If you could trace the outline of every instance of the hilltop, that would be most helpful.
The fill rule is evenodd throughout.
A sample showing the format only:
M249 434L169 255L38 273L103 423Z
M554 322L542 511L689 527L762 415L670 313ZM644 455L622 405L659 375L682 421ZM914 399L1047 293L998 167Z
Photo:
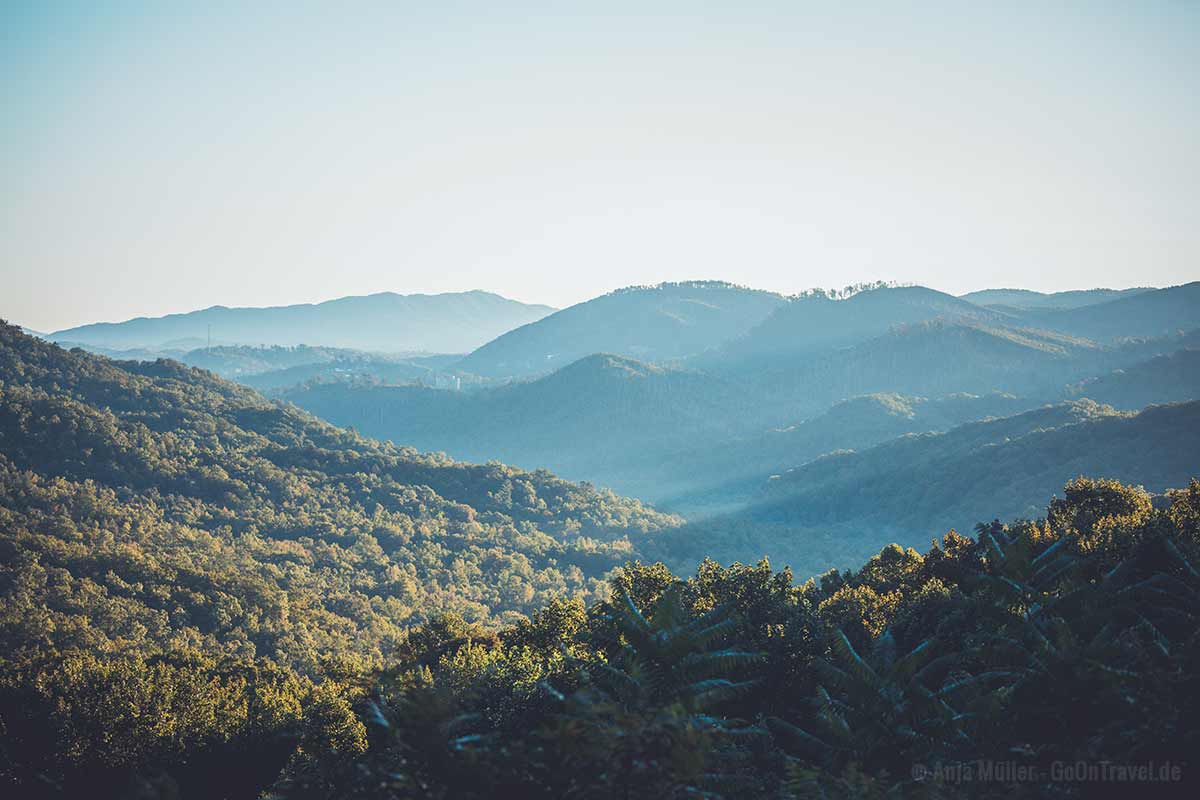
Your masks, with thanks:
M855 292L846 297L838 297L825 293L811 293L793 298L778 307L767 317L743 336L728 342L714 357L744 362L747 368L756 368L764 362L853 346L878 337L899 326L936 320L952 322L996 323L1005 321L1005 316L936 290L918 286L878 286Z

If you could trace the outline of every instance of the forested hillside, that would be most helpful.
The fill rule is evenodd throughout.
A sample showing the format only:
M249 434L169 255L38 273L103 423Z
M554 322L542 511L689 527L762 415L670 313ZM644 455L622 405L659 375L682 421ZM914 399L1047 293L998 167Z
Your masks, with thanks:
M264 662L241 665L213 656L45 655L18 665L6 659L0 679L0 782L21 797L254 798L265 788L278 798L441 798L686 797L731 798L930 797L1121 797L1129 784L1099 772L1099 765L1156 765L1146 796L1190 798L1196 779L1200 577L1200 481L1158 498L1113 481L1072 480L1035 521L980 524L973 539L948 531L924 553L890 544L856 569L796 583L791 570L706 561L682 582L662 564L629 563L613 577L605 600L554 599L526 619L495 631L447 614L415 628L387 654L387 668L368 673L334 660L319 684ZM1062 764L1083 766L1074 777L1055 772ZM991 763L1007 772L979 773Z
M685 284L686 292L733 292L744 305L722 309L644 305L671 292L634 290L635 316L585 319L604 338L641 352L630 338L651 329L686 344L658 363L624 355L586 355L530 381L494 386L443 357L381 356L331 347L210 347L180 356L282 394L285 403L174 360L115 361L0 328L0 781L23 797L470 797L499 782L508 794L852 796L893 787L905 722L871 723L881 712L863 699L864 685L813 678L862 660L883 681L894 641L915 648L941 631L926 603L957 614L985 613L994 599L977 582L1004 569L992 549L1040 547L1050 536L1083 575L1097 562L1160 558L1166 545L1124 545L1111 537L1123 529L1133 542L1170 541L1192 561L1198 485L1153 509L1148 496L1110 484L1069 485L1044 522L988 527L978 544L952 535L926 557L903 548L992 517L1036 518L1046 498L1079 474L1102 474L1160 491L1185 485L1200 451L1195 330L1103 341L1076 337L1068 325L1028 328L1031 315L1060 318L1061 308L985 309L914 286L796 298ZM977 675L979 658L970 648L942 651L959 672L932 675L930 692L998 715L972 730L975 751L1005 745L1044 755L1123 754L1122 744L1092 736L1089 750L1034 736L1024 703L962 693L963 672ZM806 703L768 714L755 667L782 658L785 680L847 716L852 736L823 727L826 716L812 716ZM749 564L766 555L804 576L863 562L885 542L897 541L861 570L795 588L790 572L704 562L695 579L676 584L704 558ZM690 522L544 471L600 482L689 514ZM963 553L977 576L956 582L923 566ZM774 608L766 640L722 603L753 615ZM774 352L749 317L780 312ZM682 335L705 314L724 319L717 331ZM1096 522L1094 507L1118 508L1121 523ZM934 737L925 756L960 757ZM1118 716L1109 725L1144 731L1146 722ZM678 683L647 682L646 663ZM783 318L782 309L816 308L811 317ZM760 361L735 349L758 340ZM621 327L644 312L654 324Z
M61 349L3 325L0 344L0 787L19 797L254 798L267 789L279 797L841 796L912 789L910 760L951 761L1017 751L1032 765L1059 758L1170 757L1186 763L1196 670L1183 668L1196 628L1176 621L1197 612L1197 484L1162 501L1112 483L1073 482L1040 522L985 526L977 543L952 533L925 556L891 545L861 569L796 586L791 572L704 561L693 580L681 583L654 557L692 568L708 552L724 559L767 550L808 574L831 563L852 566L889 539L915 543L999 514L1036 515L1034 504L1081 470L1115 474L1157 490L1186 483L1200 440L1200 402L1124 414L1080 401L818 459L772 482L767 498L742 515L692 525L589 487L495 463L473 466L362 438L210 374L169 361L132 363ZM937 425L1018 401L1005 395L927 400L890 395L844 403L826 416L829 424L860 420L862 437L886 435L887 419ZM1093 642L1094 681L1073 668L1050 709L1035 691L1078 655L1060 636L1049 651L1035 633L1059 624L1053 611ZM579 365L589 380L688 381L705 377L603 356ZM1102 716L1083 714L1071 691L1135 692L1137 704L1101 703ZM1014 616L1009 590L1038 599L1039 614ZM1180 582L1143 600L1120 591L1150 581ZM820 425L779 432L820 450ZM1141 635L1168 646L1165 662L1144 657ZM985 633L1022 643L1002 661ZM1130 626L1131 608L1122 602L1155 620L1155 631ZM1119 687L1097 683L1105 669L1130 677ZM1045 728L1048 719L1071 725L1077 736Z
M181 631L233 650L284 657L297 664L317 658L312 647L292 652L287 618L273 625L284 581L295 604L313 614L304 627L321 651L335 641L348 649L378 655L381 643L411 617L451 608L478 620L506 610L531 608L554 592L589 592L603 571L624 559L634 538L671 525L672 520L637 504L556 479L546 472L523 472L500 465L472 466L361 438L205 373L170 362L116 363L78 351L66 352L4 326L0 343L0 460L4 477L5 539L32 560L23 572L40 567L85 570L66 584L88 594L91 579L128 600L128 608L160 619L145 634L161 646ZM218 577L256 589L229 593L258 606L226 616L206 610L220 602L220 591L206 591L202 600L171 596L178 566L161 571L156 560L177 555L174 538L204 542L190 557L243 565ZM88 508L87 519L56 533L43 525L64 503ZM131 538L110 541L114 552L141 551L115 560L81 544L125 530ZM249 614L265 627L256 641L242 625ZM216 578L202 561L195 568L202 582ZM177 608L170 623L154 615Z
M858 452L836 452L775 476L762 476L759 496L744 509L725 516L700 521L655 541L655 554L679 566L690 563L695 541L704 540L708 555L722 562L752 560L767 554L804 575L853 564L876 550L883 539L917 547L934 531L970 525L983 518L1035 517L1042 499L1074 477L1091 472L1138 484L1156 493L1185 482L1197 469L1197 454L1200 450L1200 402L1150 407L1139 413L1122 413L1086 400L1046 407L1008 417L965 424L945 432L905 436ZM720 488L709 493L719 498Z
M0 329L0 635L6 692L2 723L12 731L28 703L83 704L36 735L68 737L41 751L39 771L80 753L98 786L139 757L187 757L194 766L230 758L244 736L268 737L311 727L333 737L347 718L344 682L377 666L405 640L407 627L447 611L476 622L494 622L561 597L596 598L605 573L631 556L637 543L677 521L611 494L498 464L472 466L361 438L207 373L170 362L118 363L80 351L67 352L3 324ZM236 758L267 758L268 781L290 751L259 741L274 756L250 749ZM88 739L101 731L119 747L150 748L112 751ZM41 701L28 697L35 675L45 676ZM152 706L167 716L136 720Z
M1176 402L1200 398L1200 349L1193 347L1161 356L1082 381L1066 388L1069 395L1086 397L1127 410L1137 409L1153 403Z
M788 570L707 562L682 582L661 565L630 564L612 583L613 599L591 607L560 602L492 638L452 621L430 631L383 680L365 711L372 737L369 752L342 769L294 773L283 785L287 797L559 798L570 797L674 798L1111 798L1131 796L1131 769L1145 769L1136 782L1138 797L1194 797L1200 748L1200 639L1195 622L1200 606L1200 482L1158 499L1116 482L1077 480L1034 521L980 525L975 539L948 532L924 552L889 545L854 570L795 585Z
M440 449L457 458L476 461L495 459L523 466L540 465L572 478L583 478L653 502L680 500L688 494L687 508L706 505L705 493L737 478L758 479L769 471L792 466L834 450L865 447L908 433L944 430L967 421L1025 410L1038 402L1002 393L975 395L963 393L932 398L884 393L851 398L818 415L787 425L811 408L811 396L790 402L763 392L749 392L744 383L693 371L604 355L589 357L537 381L467 393L417 387L319 383L298 387L279 395L320 417L371 436L407 443L421 449Z

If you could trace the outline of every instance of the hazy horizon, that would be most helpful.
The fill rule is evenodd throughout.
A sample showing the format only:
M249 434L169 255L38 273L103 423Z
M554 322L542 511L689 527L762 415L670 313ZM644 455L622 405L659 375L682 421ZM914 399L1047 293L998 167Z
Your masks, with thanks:
M709 277L783 293L876 280L912 282L958 294L985 288L1067 289L1181 284L1198 275L1200 190L1199 5L1168 2L1055 8L885 4L873 9L766 3L703 11L683 3L615 4L578 12L535 3L499 8L471 1L430 8L367 4L345 15L305 3L177 7L53 3L8 4L0 15L0 94L9 122L0 132L0 274L5 290L0 316L38 331L208 308L278 306L388 291L404 294L478 290L561 308L622 286Z
M41 329L27 325L16 319L5 320L12 324L17 324L40 333L48 334L94 324L117 324L138 319L154 319L205 311L216 308L241 309L265 309L307 305L316 306L352 297L361 297L386 294L406 296L430 296L446 294L468 294L474 292L485 292L528 305L546 305L499 292L476 288L443 292L409 292L386 290L360 295L347 295L290 303L265 303L261 305L236 306L220 303L202 307L155 313L141 313L127 318L90 320L52 329ZM1090 286L1054 291L1146 289L1168 288L1164 286L1152 286L1141 284L1126 286ZM1008 291L1041 291L1013 286L990 286L959 293L948 292L935 286L925 286L930 289L958 296L985 289ZM678 282L732 282L717 278L683 278ZM843 289L860 282L852 282L843 286L804 287L797 292L807 289ZM615 291L651 284L631 284L607 291ZM900 286L924 286L910 281L897 281ZM548 306L556 311L570 306ZM746 288L758 290L763 287L747 286ZM595 297L587 297L577 302L584 302ZM779 293L786 295L796 293Z

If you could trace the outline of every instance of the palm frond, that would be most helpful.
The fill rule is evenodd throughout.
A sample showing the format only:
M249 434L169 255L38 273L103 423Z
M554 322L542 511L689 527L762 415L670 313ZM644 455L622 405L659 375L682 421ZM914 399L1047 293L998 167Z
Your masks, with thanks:
M857 652L844 633L840 629L835 631L832 643L833 650L847 666L850 673L865 685L877 690L881 684L880 677L875 671Z

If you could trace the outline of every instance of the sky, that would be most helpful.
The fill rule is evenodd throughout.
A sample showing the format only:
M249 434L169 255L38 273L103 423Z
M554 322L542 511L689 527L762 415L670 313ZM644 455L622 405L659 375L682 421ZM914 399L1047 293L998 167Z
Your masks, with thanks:
M383 291L407 293L485 289L524 301L565 306L621 286L690 279L719 279L784 292L878 280L914 282L957 293L998 286L1053 290L1096 286L1169 285L1200 278L1200 2L717 3L327 2L4 2L0 14L0 317L40 331L225 305L278 305Z

